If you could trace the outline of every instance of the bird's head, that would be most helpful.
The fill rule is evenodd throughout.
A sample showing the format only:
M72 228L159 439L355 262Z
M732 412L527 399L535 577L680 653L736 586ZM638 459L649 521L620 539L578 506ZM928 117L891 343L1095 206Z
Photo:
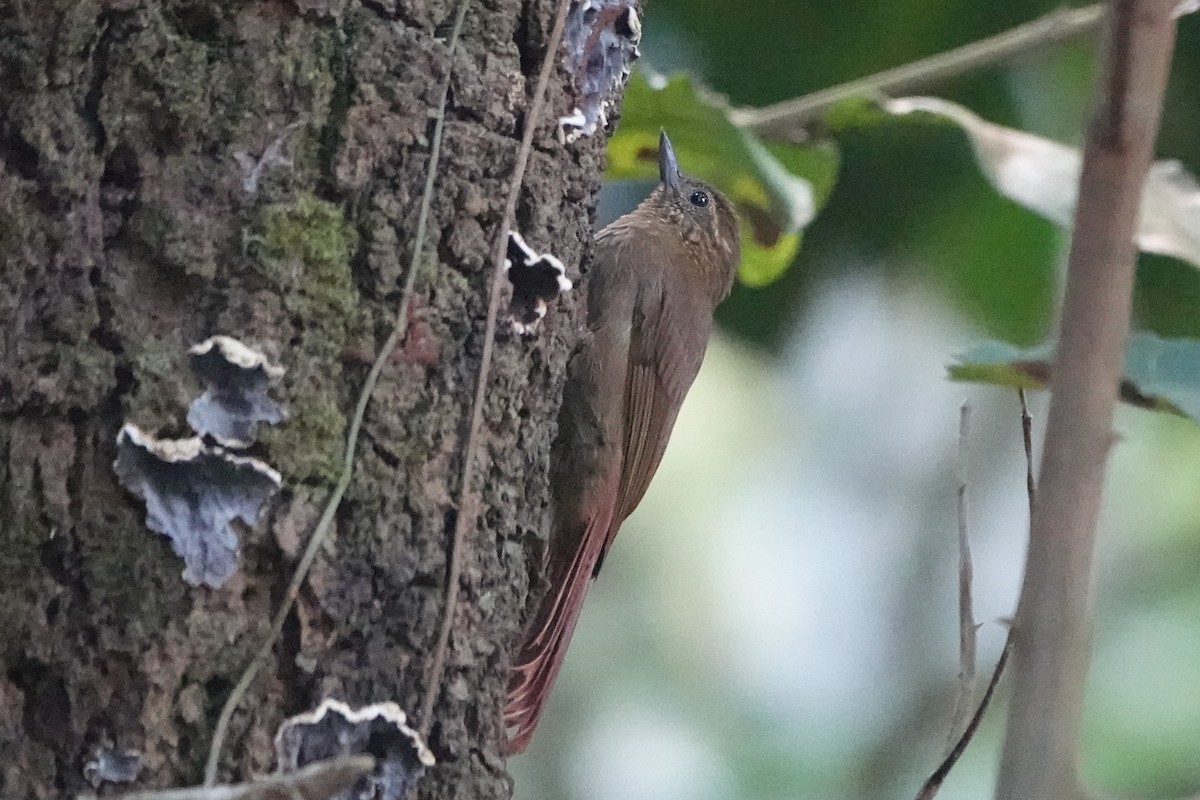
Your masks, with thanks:
M680 170L674 148L664 130L660 135L659 162L660 182L647 201L662 218L677 226L683 240L693 252L693 257L711 267L712 276L723 285L715 288L722 297L731 287L740 258L740 232L738 220L732 205L726 197L709 184L687 176Z

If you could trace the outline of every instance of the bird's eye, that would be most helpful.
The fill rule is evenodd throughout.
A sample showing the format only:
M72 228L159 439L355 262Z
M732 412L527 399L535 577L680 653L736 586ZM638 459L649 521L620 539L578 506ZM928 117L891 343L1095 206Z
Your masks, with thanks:
M691 194L689 199L692 204L698 207L704 207L708 205L709 199L708 195L702 191L696 191Z

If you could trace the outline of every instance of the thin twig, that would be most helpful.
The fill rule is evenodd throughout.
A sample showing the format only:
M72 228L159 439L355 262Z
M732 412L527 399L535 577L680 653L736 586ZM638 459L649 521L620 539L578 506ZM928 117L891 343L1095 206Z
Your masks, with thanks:
M982 698L963 731L943 760L922 786L914 800L930 800L936 795L942 784L973 738L980 724L1003 674L1013 646L1013 637L1010 631Z
M1090 655L1092 564L1107 458L1113 441L1112 420L1119 389L1130 320L1136 253L1133 241L1146 176L1153 154L1175 39L1174 0L1112 0L1103 79L1097 83L1101 94L1086 136L1054 369L1054 379L1023 584L1014 626L1013 693L996 791L997 800L1047 800L1078 795L1079 739Z
M1033 467L1032 438L1032 419L1028 408L1025 391L1022 387L1017 389L1021 410L1021 424L1026 466L1026 484L1030 518L1032 519L1036 489Z
M570 0L563 0L554 22L528 114L493 252L493 268L480 368L476 384L469 429L466 441L457 507L458 511L450 549L445 604L439 636L426 677L425 692L420 714L420 733L427 741L432 727L434 706L440 691L457 603L468 528L474 526L477 515L472 487L485 399L490 371L496 327L505 274L504 264L508 234L513 223L534 136L542 111L545 92L565 25Z
M973 570L967 518L968 458L968 447L970 412L970 405L965 401L960 408L958 461L959 479L957 498L958 544L959 556L959 673L949 735L951 747L970 720L968 716L975 690L977 649L976 624L974 619L972 593Z
M932 800L974 736L989 705L995 690L1003 674L1014 645L1014 631L1010 624L1004 646L979 705L947 755L922 786L915 800ZM1033 511L1035 488L1032 476L1032 420L1028 410L1023 389L1018 389L1021 406L1021 425L1023 442L1026 455L1027 496L1031 519ZM961 433L965 420L960 425L960 442L966 437Z
M359 434L369 402L384 366L406 333L408 326L408 313L416 275L420 267L444 131L445 111L452 73L453 60L466 12L471 0L461 0L451 35L447 45L448 65L437 108L425 183L420 206L412 258L399 303L393 327L375 359L361 389L348 430L341 473L293 575L281 604L273 620L270 633L232 691L221 711L211 745L205 771L205 787L215 783L221 751L232 716L260 670L269 659L308 572L327 536L340 503L352 479Z
M843 84L758 109L738 109L731 114L734 122L767 137L792 139L803 133L803 128L837 103L850 98L911 93L952 77L992 64L1010 60L1091 30L1098 26L1105 13L1105 4L1099 3L1077 9L1058 9L1038 19L997 35L927 58Z
M314 763L297 772L272 775L244 784L203 786L199 787L139 792L120 796L117 800L290 800L295 797L304 800L327 800L338 795L375 769L375 759L365 754Z

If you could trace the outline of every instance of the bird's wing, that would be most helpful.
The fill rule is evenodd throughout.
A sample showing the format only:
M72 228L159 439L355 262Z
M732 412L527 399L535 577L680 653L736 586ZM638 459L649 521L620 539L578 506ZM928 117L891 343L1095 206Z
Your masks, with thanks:
M643 497L663 455L680 407L700 368L711 329L711 310L706 299L689 295L684 285L667 283L652 287L638 300L630 343L630 364L626 386L626 422L621 479L607 547L616 533L617 527L632 513ZM680 276L681 272L670 269L664 271L664 282Z

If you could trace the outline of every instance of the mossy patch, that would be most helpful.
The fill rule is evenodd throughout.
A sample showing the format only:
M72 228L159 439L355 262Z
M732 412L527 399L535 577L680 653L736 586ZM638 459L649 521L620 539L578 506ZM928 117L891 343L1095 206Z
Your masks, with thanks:
M289 482L314 482L334 484L339 476L344 445L346 418L340 409L328 399L317 395L311 395L293 404L289 410L289 416L284 425L260 428L259 438L269 449L271 465L280 471Z
M338 205L304 194L292 202L265 207L249 233L250 253L259 272L279 286L286 308L292 315L300 338L290 355L291 364L288 418L282 425L262 431L260 436L269 449L271 463L291 481L334 483L339 473L346 419L338 404L342 393L340 357L350 333L360 331L363 325L349 262L359 237Z
M347 221L340 206L308 195L303 195L293 202L266 206L249 234L248 239L258 270L285 290L285 304L289 310L306 318L342 317L355 307L356 299L349 264L350 256L357 244L357 233Z

